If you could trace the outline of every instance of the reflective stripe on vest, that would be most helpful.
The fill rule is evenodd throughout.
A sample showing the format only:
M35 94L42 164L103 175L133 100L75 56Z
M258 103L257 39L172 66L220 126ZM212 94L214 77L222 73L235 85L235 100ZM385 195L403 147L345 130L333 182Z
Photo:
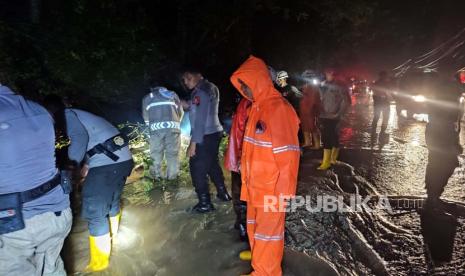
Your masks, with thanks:
M179 122L171 121L167 121L163 122L159 122L153 123L150 125L150 130L155 131L155 130L166 129L180 129L180 124Z
M148 110L153 107L165 105L171 105L176 107L176 108L178 107L176 103L171 101L163 101L165 102L160 102L152 103L148 105L147 104L146 110Z

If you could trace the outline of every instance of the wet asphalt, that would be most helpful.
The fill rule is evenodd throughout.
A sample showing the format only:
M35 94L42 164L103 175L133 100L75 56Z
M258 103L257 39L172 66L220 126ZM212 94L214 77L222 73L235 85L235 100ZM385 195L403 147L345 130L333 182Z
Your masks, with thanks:
M237 233L233 227L234 221L234 214L231 204L215 201L216 211L205 215L189 213L189 208L197 202L192 186L181 184L173 184L144 192L140 200L123 200L123 213L118 241L114 246L109 270L91 275L239 275L250 271L249 263L238 260L238 253L248 245L239 241ZM371 136L372 105L369 96L353 97L353 104L341 127L341 139L342 143L341 160L353 165L358 172L374 185L380 194L395 195L425 195L424 184L424 175L427 159L424 137L425 123L420 120L408 120L397 117L393 103L387 136ZM87 263L88 253L88 234L86 224L78 215L76 211L73 229L65 244L63 255L69 275L86 275L81 272ZM461 155L460 163L444 193L445 198L464 201L465 197L464 159ZM128 185L138 185L137 182Z
M395 103L391 103L391 112L387 131L387 135L379 135L381 122L379 122L377 130L378 135L372 135L371 129L372 125L373 111L372 103L369 97L365 96L352 97L352 106L341 127L341 140L344 148L341 152L341 160L353 165L358 173L363 176L376 187L381 194L394 195L406 195L425 196L424 179L428 155L425 142L425 129L427 116L423 115L414 116L414 119L407 119L403 116L397 116ZM464 155L459 156L460 166L456 169L445 190L443 197L452 200L465 201ZM461 145L465 143L465 134L461 132Z

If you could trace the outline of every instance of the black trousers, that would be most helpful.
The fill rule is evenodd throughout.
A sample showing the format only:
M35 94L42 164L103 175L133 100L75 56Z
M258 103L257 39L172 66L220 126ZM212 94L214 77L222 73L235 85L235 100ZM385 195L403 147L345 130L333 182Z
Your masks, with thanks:
M428 156L428 163L426 168L425 181L426 186L427 194L429 198L439 198L443 192L445 187L447 184L450 177L453 173L455 169L459 164L457 154L452 152L448 153L449 152L434 151L430 150Z
M134 165L133 160L126 161L109 165L96 167L89 169L82 191L82 217L88 221L89 232L93 236L99 236L110 232L108 217L116 216L120 210L120 199L127 178L130 174Z
M374 116L372 122L372 132L375 132L378 124L378 122L382 113L382 121L381 132L385 132L386 131L389 120L390 114L390 104L388 103L375 103L374 106Z
M246 225L246 211L247 205L245 201L240 200L241 189L242 185L241 178L241 174L233 171L231 173L232 197L233 205L236 216L236 224L241 224Z
M338 127L340 120L338 119L332 119L320 118L320 124L321 136L324 150L325 149L339 148L339 131Z
M189 163L191 176L195 190L198 195L209 194L209 183L208 176L211 180L215 185L217 190L225 187L224 184L224 178L222 170L219 163L219 159L218 155L219 151L219 146L222 136L222 132L218 132L213 134L205 135L202 143L196 145L196 152L195 156L190 158Z

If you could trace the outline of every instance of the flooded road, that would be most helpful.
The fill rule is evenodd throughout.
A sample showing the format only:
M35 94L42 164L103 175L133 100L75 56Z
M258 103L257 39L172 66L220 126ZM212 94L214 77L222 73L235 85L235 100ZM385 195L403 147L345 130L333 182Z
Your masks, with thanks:
M100 275L238 275L251 271L248 263L240 261L237 256L240 251L246 249L247 245L239 241L237 233L233 228L234 216L231 204L214 201L216 211L206 215L190 213L188 209L196 203L195 195L191 187L179 185L163 188L158 187L154 190L145 192L142 188L130 185L140 185L136 183L128 185L130 191L125 192L131 200L125 199L120 231L112 254L110 268L104 272L91 274ZM76 271L82 271L87 263L88 251L86 223L77 217L70 236L65 246L65 262L68 266L68 271L77 272L73 275L85 275Z
M238 259L238 253L247 248L247 244L240 242L236 231L233 227L235 217L231 203L213 201L217 210L209 214L193 214L188 211L197 201L195 194L187 177L176 183L154 184L140 176L140 170L126 186L123 198L123 211L120 232L112 254L109 270L94 275L197 275L201 276L218 275L238 275L250 272L249 264ZM343 125L341 138L345 149L341 151L341 159L355 167L356 171L376 187L380 194L395 195L425 195L424 186L424 175L427 159L424 137L425 122L413 120L398 120L393 104L388 131L390 137L371 137L372 106L367 98L357 98ZM78 271L83 271L88 259L88 235L86 223L80 219L76 211L72 232L66 242L63 255L69 275L86 275ZM460 157L461 167L457 168L444 194L446 198L464 201L464 160ZM289 266L285 265L285 275L319 275L308 270L311 265L299 260L295 265L297 258L293 256ZM394 218L393 222L418 234L420 222L418 216L412 214ZM417 248L411 257L425 262L421 248ZM456 250L456 260L463 260L465 251L461 248ZM291 274L292 265L299 268L300 273Z
M362 175L377 188L380 193L391 195L408 195L423 196L427 193L424 188L424 178L428 155L425 142L425 129L426 123L421 116L416 120L408 120L403 117L399 118L396 113L395 105L391 104L391 114L387 131L388 135L379 137L371 135L371 121L373 117L373 111L372 102L366 97L353 98L354 103L341 129L342 134L341 139L346 150L341 151L341 160L353 165L358 173ZM444 192L443 198L465 201L464 155L460 155L460 167L456 169ZM460 143L464 144L465 140L464 132L462 130ZM381 121L378 126L379 133Z

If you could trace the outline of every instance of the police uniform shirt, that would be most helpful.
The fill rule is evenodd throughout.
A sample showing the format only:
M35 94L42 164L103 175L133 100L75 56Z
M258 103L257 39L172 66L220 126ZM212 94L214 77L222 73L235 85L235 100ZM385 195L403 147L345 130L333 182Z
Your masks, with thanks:
M65 113L67 125L67 131L71 141L68 151L68 154L70 159L79 163L85 158L86 152L95 146L120 133L113 125L106 120L100 117L85 111L73 108L68 108ZM86 162L90 168L102 166L126 161L132 159L132 156L128 147L127 146L113 153L120 158L115 162L104 154L97 154L93 156L88 160Z
M14 94L9 88L0 85L0 194L5 194L30 190L52 179L58 173L55 162L55 136L52 118L45 108L34 102L26 100L21 96ZM69 197L63 191L62 186L57 186L47 194L23 205L23 214L26 219L36 215L51 211L54 212L61 211L69 206Z
M191 124L191 141L197 143L202 143L204 135L216 133L224 130L223 129L218 118L219 100L219 89L213 84L204 79L203 78L192 92L189 113L189 117Z

